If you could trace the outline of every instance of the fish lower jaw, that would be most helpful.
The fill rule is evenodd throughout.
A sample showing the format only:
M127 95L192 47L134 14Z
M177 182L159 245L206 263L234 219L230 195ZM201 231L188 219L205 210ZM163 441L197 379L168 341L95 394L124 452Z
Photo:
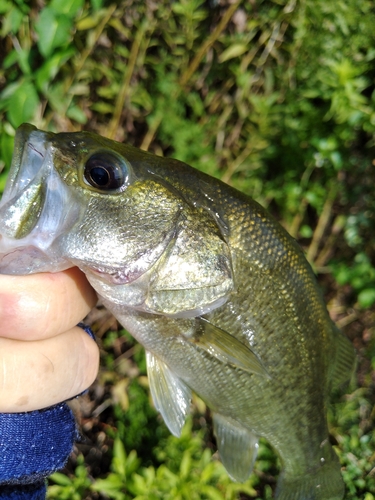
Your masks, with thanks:
M7 245L4 241L4 237L0 235L0 274L20 275L31 274L39 272L58 272L73 267L73 264L65 260L61 259L56 261L48 255L48 253L32 245L27 245L21 246L18 244L13 246Z

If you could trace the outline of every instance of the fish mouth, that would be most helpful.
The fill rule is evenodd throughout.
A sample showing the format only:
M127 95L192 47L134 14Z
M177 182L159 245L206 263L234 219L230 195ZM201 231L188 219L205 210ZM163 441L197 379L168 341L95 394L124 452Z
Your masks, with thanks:
M14 153L8 178L0 205L0 273L23 274L51 268L51 263L59 260L53 251L53 244L64 229L72 214L67 218L67 207L72 213L72 196L54 168L54 149L51 144L52 134L40 131L33 126L25 123L16 132ZM71 267L65 260L62 269Z

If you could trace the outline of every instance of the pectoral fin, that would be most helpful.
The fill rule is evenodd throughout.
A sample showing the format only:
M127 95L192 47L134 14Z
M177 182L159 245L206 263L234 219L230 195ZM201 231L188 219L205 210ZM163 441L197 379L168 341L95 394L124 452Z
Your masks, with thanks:
M150 389L156 409L160 412L167 426L172 434L179 437L187 415L190 409L191 394L191 390L182 380L172 373L169 367L150 352L146 351L147 370L150 385Z
M248 372L264 376L269 377L268 373L257 356L252 350L229 333L218 327L212 324L207 320L203 318L196 318L197 324L196 334L189 339L195 343L210 354L224 363L228 363Z
M252 471L257 454L258 448L258 438L250 431L242 427L235 421L229 417L225 417L219 414L213 414L214 431L221 460L228 473L233 480L239 482L244 482L249 476Z

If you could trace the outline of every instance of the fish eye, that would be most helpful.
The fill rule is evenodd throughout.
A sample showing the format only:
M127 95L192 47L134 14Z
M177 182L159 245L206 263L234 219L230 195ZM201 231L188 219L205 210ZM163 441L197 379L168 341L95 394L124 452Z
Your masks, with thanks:
M118 157L108 152L98 152L89 157L85 164L84 173L84 177L88 184L99 190L115 190L124 185L127 180L128 176L127 168L125 162Z

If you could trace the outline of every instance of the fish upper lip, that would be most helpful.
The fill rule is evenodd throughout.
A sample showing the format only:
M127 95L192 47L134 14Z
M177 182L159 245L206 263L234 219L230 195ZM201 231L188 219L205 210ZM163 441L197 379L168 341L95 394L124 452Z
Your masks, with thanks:
M1 241L2 253L5 249L10 251L21 243L42 251L46 251L63 230L67 221L71 221L75 206L72 202L72 197L59 175L54 168L54 147L51 140L51 134L40 131L31 126L24 126L16 135L15 150L8 179L0 205L0 218L3 218L3 226L1 230L3 237ZM21 239L17 236L17 225L12 222L12 218L19 216L25 217L25 212L28 208L27 202L35 195L40 203L40 211L35 214L35 223ZM68 207L71 218L66 218L67 211L62 207ZM35 190L41 186L41 195ZM14 213L13 206L17 207L18 213ZM10 225L5 221L10 219ZM34 202L32 206L38 206Z
M24 126L21 130L16 132L15 146L15 150L11 164L9 176L0 205L2 206L33 181L43 167L46 160L46 155L48 148L48 139L46 133L38 131L29 125L28 127ZM32 128L25 137L27 127Z
M27 146L38 154L44 159L45 155L43 155L40 151L39 152L36 148L30 141L29 143L28 141Z

